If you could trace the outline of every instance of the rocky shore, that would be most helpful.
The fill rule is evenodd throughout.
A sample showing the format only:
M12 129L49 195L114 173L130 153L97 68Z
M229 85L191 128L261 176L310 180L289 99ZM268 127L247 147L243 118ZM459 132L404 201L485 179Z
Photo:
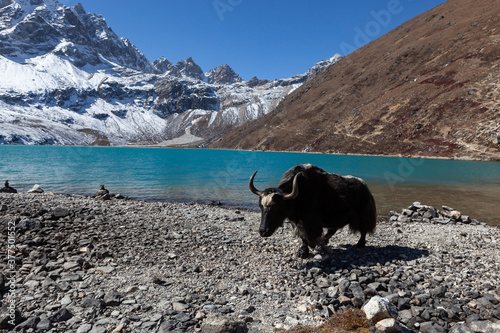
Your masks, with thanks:
M1 299L0 326L2 331L45 332L121 332L218 331L217 324L252 332L268 332L297 325L319 325L335 312L351 308L360 308L376 295L387 299L396 309L397 327L417 332L500 332L500 229L488 226L449 208L437 209L416 203L398 213L394 211L380 218L375 234L367 238L366 249L354 248L358 237L342 230L330 240L331 255L314 250L307 260L294 257L300 243L288 225L270 238L263 239L257 234L260 213L206 205L140 201L46 194L0 193L0 213L1 245L0 281Z

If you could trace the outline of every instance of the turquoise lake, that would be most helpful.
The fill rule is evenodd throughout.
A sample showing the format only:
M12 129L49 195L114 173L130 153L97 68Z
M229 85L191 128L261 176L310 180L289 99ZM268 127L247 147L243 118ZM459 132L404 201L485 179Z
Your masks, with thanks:
M473 218L495 225L500 225L500 163L484 162L342 155L331 155L296 153L235 151L225 150L157 148L48 146L0 146L0 187L7 178L11 186L24 193L38 183L43 190L57 193L93 195L102 183L113 193L117 193L137 199L177 201L220 201L226 205L257 209L257 198L248 189L248 179L254 171L258 170L255 182L257 188L275 187L286 170L299 163L312 163L330 172L361 177L368 183L375 197L379 214L387 214L391 210L399 211L416 201L439 208L443 205L450 206Z

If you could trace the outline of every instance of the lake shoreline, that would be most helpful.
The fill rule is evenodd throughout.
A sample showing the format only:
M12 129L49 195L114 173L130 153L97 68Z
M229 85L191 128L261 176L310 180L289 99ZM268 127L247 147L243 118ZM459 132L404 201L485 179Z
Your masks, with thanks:
M5 252L1 266L3 288L9 286L11 274L15 274L15 293L12 299L19 321L18 330L77 331L163 332L172 331L193 332L217 323L221 319L239 323L256 332L272 332L277 327L290 327L297 324L317 325L323 322L334 312L359 307L374 295L385 297L397 308L400 323L415 331L420 329L435 330L498 328L500 324L500 288L496 285L500 278L500 229L482 224L461 223L449 224L417 222L409 212L393 213L391 219L380 217L375 234L368 237L366 250L353 247L359 237L342 230L330 240L331 256L315 249L307 260L298 259L295 254L300 244L288 224L269 239L258 236L259 212L192 203L154 202L111 198L107 200L92 197L51 194L2 194L0 198L0 226L5 237L9 226L15 227L15 235L4 241L15 259L15 266L9 267ZM0 325L4 325L8 318L0 316ZM4 299L10 297L8 289L4 289Z
M251 152L276 153L306 154L317 155L348 156L384 157L395 158L412 158L419 159L442 160L470 161L473 162L500 162L500 156L496 157L476 157L462 156L458 157L452 156L430 156L412 155L390 154L379 155L375 154L349 153L333 153L309 151L295 151L261 150L232 149L224 148L203 147L180 145L169 145L165 146L159 145L128 145L124 146L115 146L118 147L147 148L156 148L179 149L189 149L212 150Z

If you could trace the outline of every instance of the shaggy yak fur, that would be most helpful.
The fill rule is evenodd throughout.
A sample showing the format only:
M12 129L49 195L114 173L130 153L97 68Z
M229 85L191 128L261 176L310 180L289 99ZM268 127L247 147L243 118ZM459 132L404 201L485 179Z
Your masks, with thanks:
M270 188L260 191L255 188L253 181L257 171L251 177L249 183L250 190L259 197L259 204L262 214L259 232L262 237L270 237L288 219L296 229L297 235L302 239L303 243L297 255L305 259L309 254L309 247L313 248L318 245L326 249L330 237L334 235L337 230L349 225L350 230L362 234L356 246L364 247L366 242L365 238L367 233L374 233L376 224L376 208L374 199L365 182L361 179L355 177L332 174L310 164L302 164L289 169L283 176L277 188ZM324 227L328 232L323 234Z

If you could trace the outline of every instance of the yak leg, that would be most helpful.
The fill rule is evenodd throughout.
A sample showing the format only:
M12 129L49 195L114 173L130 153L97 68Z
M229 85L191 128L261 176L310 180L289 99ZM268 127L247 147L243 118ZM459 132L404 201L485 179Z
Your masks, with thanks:
M356 246L359 248L364 248L366 243L365 236L366 238L366 233L361 233L361 236Z
M307 243L306 240L302 239L303 243L299 249L297 253L297 256L303 259L304 259L308 258L309 254L309 248Z
M328 243L331 237L335 234L338 229L327 229L327 232L323 237L322 241L325 245L325 247Z

